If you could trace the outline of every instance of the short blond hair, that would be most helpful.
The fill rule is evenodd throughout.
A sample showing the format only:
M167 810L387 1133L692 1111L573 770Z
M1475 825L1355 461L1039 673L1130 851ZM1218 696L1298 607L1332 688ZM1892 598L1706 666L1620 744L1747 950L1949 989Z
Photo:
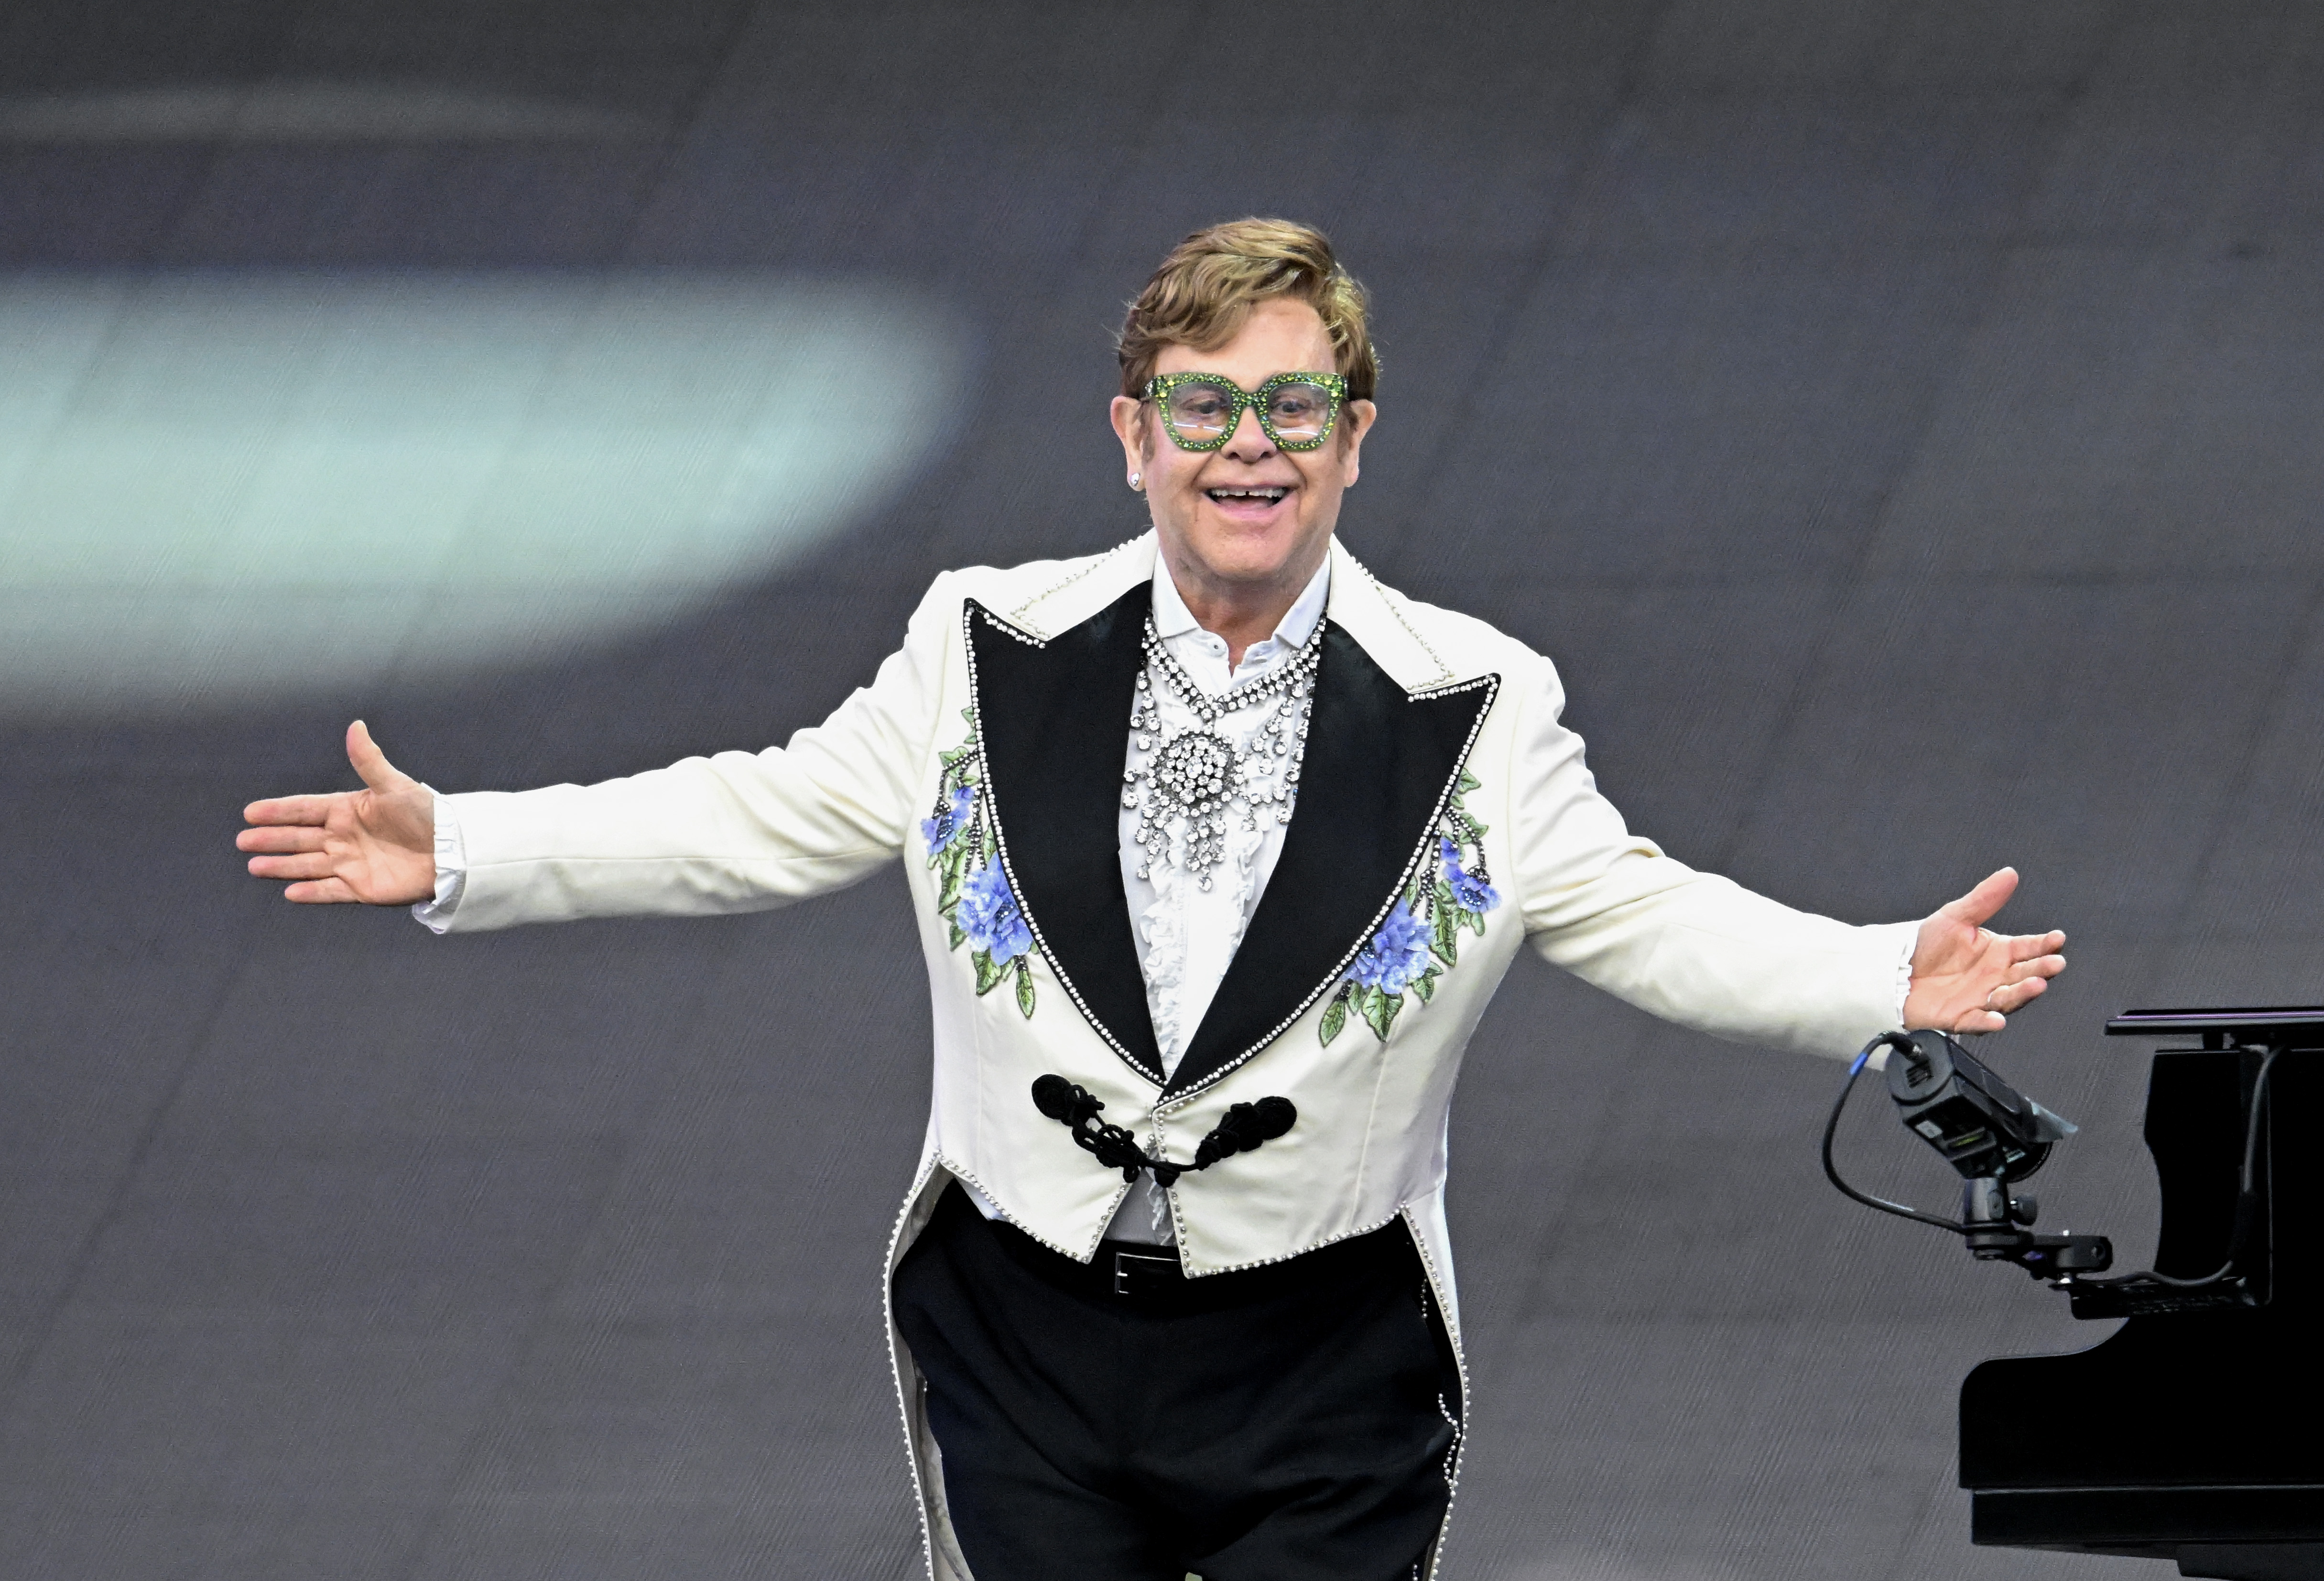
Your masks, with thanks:
M1379 362L1367 328L1368 294L1337 261L1328 238L1314 227L1287 220L1253 216L1216 225L1190 234L1168 254L1128 309L1117 343L1123 395L1141 400L1163 348L1178 344L1206 351L1222 345L1240 331L1254 303L1286 295L1312 306L1323 321L1350 400L1370 400L1377 381Z

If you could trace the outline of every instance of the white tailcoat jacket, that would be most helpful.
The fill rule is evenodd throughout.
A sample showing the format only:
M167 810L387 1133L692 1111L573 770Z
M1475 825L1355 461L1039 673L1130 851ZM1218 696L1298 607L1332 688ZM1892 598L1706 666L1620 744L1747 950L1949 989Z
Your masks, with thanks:
M1151 533L1096 557L943 574L911 616L904 646L824 723L757 755L733 751L596 786L453 796L468 867L451 931L609 915L724 913L768 908L849 885L901 855L927 958L934 1016L933 1099L924 1154L890 1249L891 1273L951 1177L969 1181L1017 1227L1067 1255L1088 1261L1128 1185L1032 1103L1035 1079L1055 1073L1086 1089L1156 1156L1184 1164L1232 1105L1281 1095L1297 1108L1288 1134L1181 1178L1168 1192L1184 1271L1194 1277L1277 1261L1406 1218L1459 1347L1458 1313L1443 1209L1447 1112L1466 1043L1519 944L1653 1014L1728 1039L1844 1055L1895 1022L1899 963L1914 924L1860 928L1793 910L1684 865L1634 834L1594 786L1551 662L1487 625L1387 590L1337 544L1299 794L1279 859L1225 979L1172 1076L1164 1080L1120 876L1119 827L1127 737L1157 549ZM918 1372L890 1326L890 1340L935 1581L969 1581L951 1532ZM1380 978L1375 936L1440 946L1422 973ZM1490 886L1490 903L1436 925L1448 879ZM1381 933L1396 912L1419 926Z

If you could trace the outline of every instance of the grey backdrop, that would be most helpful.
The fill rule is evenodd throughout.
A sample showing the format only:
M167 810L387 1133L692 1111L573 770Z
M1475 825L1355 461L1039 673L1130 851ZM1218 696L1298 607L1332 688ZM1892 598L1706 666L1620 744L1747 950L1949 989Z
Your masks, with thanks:
M21 0L0 14L0 94L337 78L522 92L649 117L659 133L604 142L0 143L0 264L774 265L908 281L956 306L978 334L974 400L1011 421L967 432L890 510L821 556L651 639L455 687L386 686L293 706L0 726L0 1573L11 1577L907 1576L918 1562L877 1317L880 1248L921 1128L927 1012L901 887L891 874L813 906L737 922L606 924L438 942L396 913L292 909L243 876L229 841L249 796L346 784L337 732L360 711L403 766L449 789L602 777L699 749L779 740L868 675L939 567L1099 548L1138 529L1102 421L1110 322L1164 247L1194 225L1258 210L1320 222L1377 293L1385 415L1343 530L1385 580L1490 619L1558 658L1604 786L1672 851L1792 902L1860 921L1917 916L2006 859L2029 876L2009 920L2072 931L2067 984L1987 1052L2085 1130L2043 1182L2051 1218L2152 1248L2142 1052L2096 1035L2128 1003L2322 997L2318 729L2324 724L2324 556L2310 506L2324 445L2324 8L2242 0L1720 0L1514 5L756 5L734 0L253 0L241 5ZM1479 1390L1450 1573L1508 1580L2094 1576L2136 1564L1971 1549L1952 1467L1954 1385L1979 1357L2091 1343L2052 1294L1832 1194L1812 1154L1837 1069L1680 1034L1526 960L1477 1037L1454 1124L1452 1204ZM1941 1203L1942 1170L1868 1107L1847 1144L1866 1181Z

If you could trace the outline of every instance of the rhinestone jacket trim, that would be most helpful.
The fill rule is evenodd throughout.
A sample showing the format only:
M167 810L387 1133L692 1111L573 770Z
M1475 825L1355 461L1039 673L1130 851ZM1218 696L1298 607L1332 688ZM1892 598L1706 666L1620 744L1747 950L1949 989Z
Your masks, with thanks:
M1455 1440L1447 1457L1447 1504L1430 1558L1428 1575L1431 1581L1440 1575L1457 1496L1461 1457L1468 1444L1468 1423L1472 1415L1473 1393L1465 1358L1465 1349L1458 1325L1443 1317L1452 1310L1445 1302L1447 1282L1431 1254L1427 1243L1407 1212L1406 1220L1416 1249L1419 1255L1453 1352L1462 1400L1460 1418L1454 1422Z
M1436 666L1440 675L1449 682L1457 675L1406 618L1399 606L1402 596L1385 586L1369 568L1357 563L1357 567L1371 585L1376 594L1397 622ZM1441 682L1437 686L1414 693L1415 696L1431 694L1436 691L1452 689Z
M899 1245L907 1225L938 1163L933 1157L918 1172L891 1227L882 1282L882 1310L887 1320L889 1360L906 1443L908 1468L912 1479L913 1503L921 1535L924 1564L929 1581L936 1581L934 1536L927 1499L927 1469L922 1464L903 1374L903 1348L899 1342L894 1310L893 1274L899 1259Z
M1089 556L1080 567L1016 607L1009 618L1013 621L1022 620L1034 607L1090 575L1115 556L1134 547L1145 536L1141 534L1102 553Z

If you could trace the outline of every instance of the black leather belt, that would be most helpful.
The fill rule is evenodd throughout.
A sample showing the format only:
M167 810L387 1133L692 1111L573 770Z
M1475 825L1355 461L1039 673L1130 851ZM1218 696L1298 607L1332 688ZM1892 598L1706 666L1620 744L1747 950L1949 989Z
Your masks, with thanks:
M1111 1288L1116 1296L1131 1297L1174 1293L1183 1289L1185 1280L1176 1252L1159 1248L1153 1251L1114 1250L1111 1252L1112 1271Z
M1138 1317L1231 1310L1307 1291L1343 1290L1347 1281L1419 1276L1420 1264L1401 1218L1368 1234L1351 1236L1283 1260L1194 1277L1186 1276L1175 1246L1102 1238L1086 1264L1055 1249L1006 1221L986 1219L956 1181L938 1207L938 1217L954 1227L948 1234L991 1236L1005 1255L1028 1275L1076 1300Z

